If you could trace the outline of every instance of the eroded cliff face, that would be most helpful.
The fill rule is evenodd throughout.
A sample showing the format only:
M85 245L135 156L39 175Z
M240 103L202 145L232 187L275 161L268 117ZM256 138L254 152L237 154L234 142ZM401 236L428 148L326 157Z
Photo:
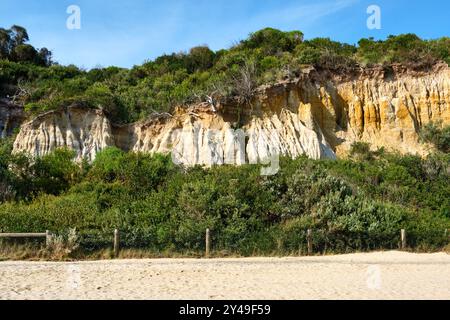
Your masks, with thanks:
M0 138L4 138L11 135L15 129L19 127L24 119L23 108L8 102L9 101L0 99Z
M450 68L439 64L434 70L422 74L412 73L399 67L386 70L379 69L365 70L344 78L311 70L307 71L297 80L260 88L250 108L241 111L238 117L238 108L232 104L220 106L218 113L214 112L205 104L175 110L171 115L154 117L146 121L124 126L117 126L111 123L103 111L86 109L75 106L62 110L46 113L22 125L14 145L15 152L25 152L41 157L56 148L66 146L76 150L78 159L85 158L93 160L97 152L109 146L116 146L125 150L155 153L172 153L174 161L188 165L237 164L263 162L271 156L280 154L295 157L305 154L314 159L344 157L354 141L368 141L374 148L383 147L405 153L424 155L430 151L430 147L419 142L418 132L423 125L431 121L441 121L445 124L450 124Z
M252 118L245 126L239 129L232 128L232 122L228 122L221 116L211 112L209 108L199 106L190 112L180 109L172 116L154 118L145 122L122 126L114 126L101 110L92 110L73 106L63 110L46 113L22 125L21 130L15 141L14 152L25 152L35 156L42 156L59 147L68 147L76 151L78 160L85 158L92 161L97 152L109 146L115 146L128 151L155 153L171 153L175 162L187 165L198 165L259 163L266 161L273 155L283 154L295 157L305 154L315 159L326 158L334 158L334 153L321 133L308 128L301 122L298 115L285 109L278 114Z
M235 120L227 121L224 117L211 112L210 107L198 107L189 113L179 109L172 118L157 122L151 122L128 126L125 131L119 132L115 130L118 143L121 148L139 152L164 153L172 152L173 160L182 164L195 165L260 163L266 161L273 155L283 154L295 157L305 154L312 158L334 158L334 153L320 132L307 128L300 120L297 114L293 113L286 109L281 109L280 113L267 114L262 117L251 117L244 126L238 129L233 127Z
M34 156L43 156L60 147L67 147L76 151L78 160L85 158L89 160L93 160L97 152L109 146L113 146L115 142L114 138L111 132L111 123L101 110L89 110L77 107L70 107L65 110L48 112L39 116L28 122L22 124L20 131L15 140L14 147L14 152L24 152Z

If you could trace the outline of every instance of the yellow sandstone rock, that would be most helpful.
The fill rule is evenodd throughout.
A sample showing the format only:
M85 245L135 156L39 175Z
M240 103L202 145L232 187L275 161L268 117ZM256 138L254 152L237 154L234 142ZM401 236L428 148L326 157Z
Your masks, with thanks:
M170 115L155 117L149 120L124 126L117 126L111 123L101 110L91 110L74 106L69 108L44 114L22 125L14 145L14 152L27 152L35 156L43 156L56 148L66 146L75 150L78 158L94 159L97 152L109 146L116 146L128 150L156 153L172 153L174 161L190 165L208 165L230 163L237 164L258 162L277 153L293 157L305 154L315 159L345 156L353 142L360 141L369 142L373 148L384 147L388 150L423 155L430 152L429 146L420 143L418 133L421 127L431 121L441 121L445 125L450 125L450 70L448 66L439 65L429 72L417 73L405 71L382 72L378 69L363 71L357 74L344 77L313 71L296 80L260 88L250 108L246 108L238 119L237 112L240 106L226 105L221 107L219 113L214 113L206 104L177 109Z

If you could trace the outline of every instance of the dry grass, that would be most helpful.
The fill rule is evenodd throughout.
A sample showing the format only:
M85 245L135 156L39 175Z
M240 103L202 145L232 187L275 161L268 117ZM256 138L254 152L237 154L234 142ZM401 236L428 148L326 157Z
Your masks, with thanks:
M0 241L0 260L29 260L33 261L40 260L45 260L60 261L71 260L73 253L77 251L79 247L78 242L78 237L75 229L71 229L66 236L59 236L55 235L51 236L46 243L42 243L42 241L32 241L28 242L12 240L4 240Z
M198 252L190 251L185 252L163 251L156 251L144 249L122 249L119 254L118 259L149 259L172 258L201 258L203 257L202 253ZM77 255L75 255L77 259L82 260L105 260L114 258L114 253L112 248L108 249L100 250L90 253L80 253Z
M20 243L0 242L0 261L78 261L107 260L114 259L114 252L112 248L93 251L87 251L73 247L69 248L60 241L54 241L48 248L42 243ZM204 252L200 251L189 251L179 252L171 250L160 251L156 251L148 249L122 249L119 254L118 259L149 259L178 258L192 258L197 259L204 258ZM301 257L307 255L303 252L269 252L267 253L255 252L249 257L264 257L268 258L273 257ZM248 257L237 253L225 250L211 252L210 258L239 258ZM431 253L436 251L422 250L408 250L408 252L412 252ZM337 254L332 252L328 252L324 254L314 254L314 256L331 256ZM450 244L441 251L450 254ZM351 253L364 253L354 251Z
M114 259L114 252L112 248L88 252L81 250L69 251L58 246L46 248L44 245L39 246L31 244L0 244L0 261L60 261L107 260ZM204 256L199 252L170 252L172 251L156 252L151 250L139 249L122 249L117 259L149 259L172 258L201 258ZM224 255L217 255L212 256L215 257L224 257Z
M442 250L448 254L450 254L450 244L446 246L446 247Z
M46 260L50 259L48 250L43 247L37 247L36 245L24 244L11 244L13 245L0 244L0 261L11 260L26 260L33 261Z

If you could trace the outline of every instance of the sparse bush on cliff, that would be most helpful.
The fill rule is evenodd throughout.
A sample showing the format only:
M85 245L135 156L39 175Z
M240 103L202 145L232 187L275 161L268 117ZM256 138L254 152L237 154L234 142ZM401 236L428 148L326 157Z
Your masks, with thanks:
M429 68L437 62L442 61L449 62L450 50L450 40L446 37L435 40L423 40L414 34L403 34L396 36L390 36L384 41L371 38L365 39L361 39L358 44L358 48L356 56L359 61L364 65L385 64L400 63L412 68L417 69Z

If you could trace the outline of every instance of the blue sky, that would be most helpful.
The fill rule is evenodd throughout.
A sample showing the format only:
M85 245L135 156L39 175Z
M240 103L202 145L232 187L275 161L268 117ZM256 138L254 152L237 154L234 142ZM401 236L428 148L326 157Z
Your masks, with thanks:
M443 36L450 36L450 20L448 16L450 9L450 1L444 0L413 1L401 0L304 0L139 0L0 0L0 26L9 27L13 24L18 24L27 28L33 45L37 47L46 47L53 51L54 59L62 64L75 64L86 68L115 65L125 67L129 67L165 53L184 51L196 45L206 44L215 50L228 47L241 39L246 38L249 33L265 27L272 27L284 30L302 30L306 38L321 37L329 37L335 40L355 43L362 37L384 38L388 35L412 32L424 38L435 38ZM370 30L366 27L367 7L373 4L380 6L382 14L382 30ZM68 5L78 5L81 10L81 30L67 30L66 21L69 16L66 12Z

